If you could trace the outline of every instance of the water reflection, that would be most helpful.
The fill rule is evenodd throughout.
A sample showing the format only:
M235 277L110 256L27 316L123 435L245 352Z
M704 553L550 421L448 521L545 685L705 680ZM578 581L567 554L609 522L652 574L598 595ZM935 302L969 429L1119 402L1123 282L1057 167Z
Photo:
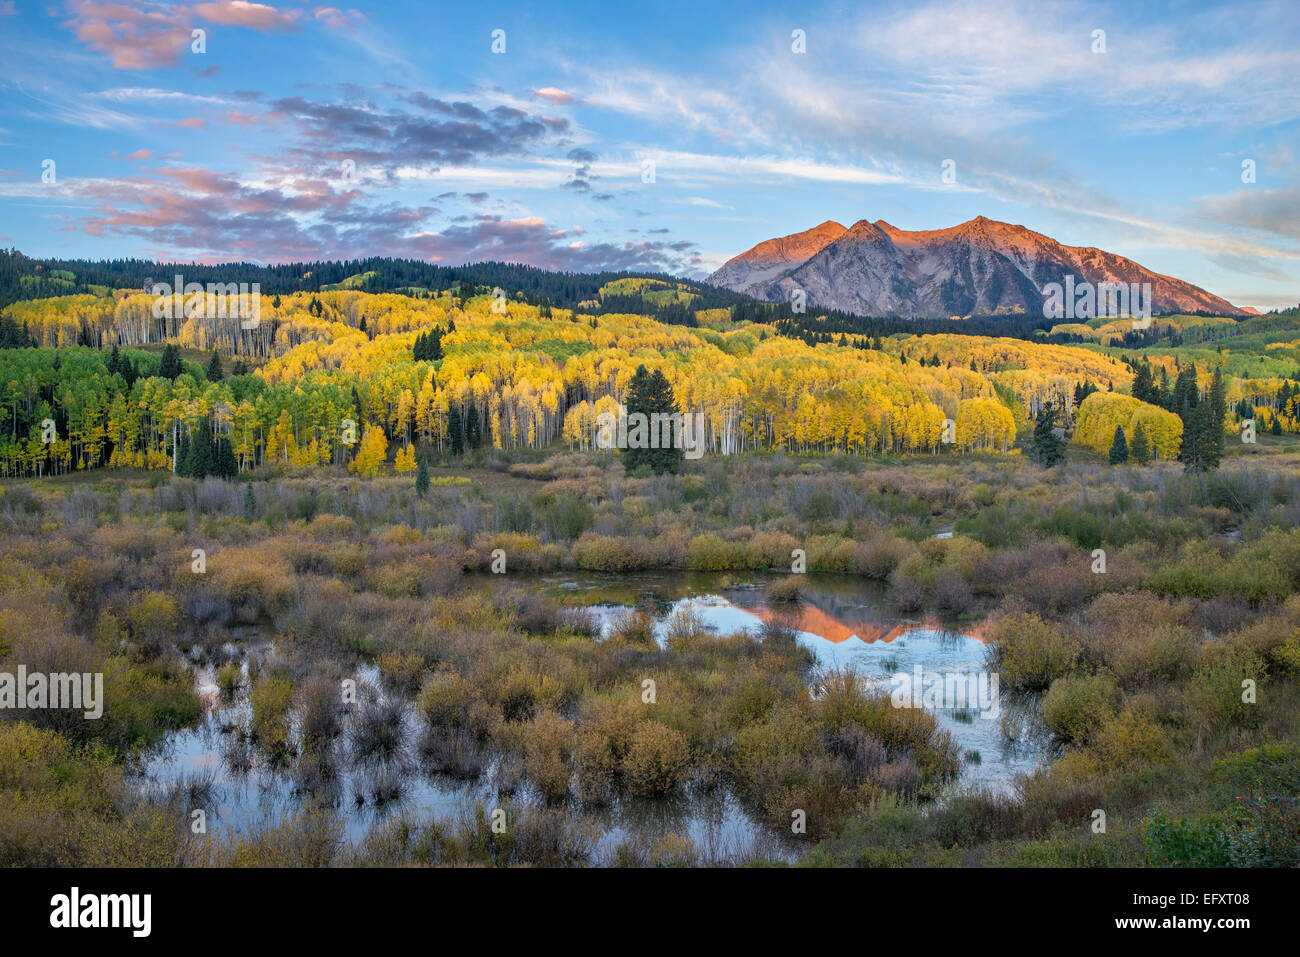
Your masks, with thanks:
M899 673L912 674L919 668L925 675L988 676L988 643L985 621L959 622L932 617L917 619L900 617L877 586L844 576L808 576L799 601L769 601L762 580L738 582L724 576L658 574L614 580L596 576L546 579L554 593L578 597L594 611L605 635L621 615L635 607L654 612L657 638L662 642L673 614L688 612L719 633L759 629L769 621L792 628L823 669L851 669L866 682L888 692ZM1011 792L1017 776L1041 765L1050 747L1033 698L1012 694L999 687L995 707L983 711L961 706L932 708L941 726L953 736L966 760L957 787L976 786L999 792Z
M242 680L233 696L220 694L217 674L210 666L196 669L196 686L206 709L197 727L173 734L147 755L138 779L141 790L160 794L186 792L192 804L207 809L210 830L245 829L276 820L312 803L336 809L343 819L345 840L358 843L374 825L401 815L454 820L467 817L474 806L497 807L508 799L540 805L513 757L485 752L450 757L446 741L437 755L421 746L421 726L410 701L401 701L400 741L385 761L356 761L347 732L316 753L277 764L238 733L250 722L249 672L275 662L275 646L253 635L226 649L239 658ZM798 602L777 602L766 599L763 580L737 580L729 576L661 573L630 576L558 575L536 578L532 585L563 601L589 607L605 634L622 615L637 607L651 614L662 643L673 615L686 610L720 633L759 629L770 622L789 626L814 654L821 669L851 668L866 682L887 689L895 675L912 672L969 674L985 668L987 645L982 624L900 617L877 586L859 579L808 575ZM807 846L755 823L726 786L698 783L674 799L651 801L622 799L605 808L575 805L567 809L594 832L597 860L614 862L619 844L653 847L670 834L688 834L704 860L740 862L754 855L792 860ZM963 708L934 708L941 726L953 735L966 759L958 786L974 785L1002 791L1013 788L1016 775L1042 763L1048 746L1033 702L999 691L997 719ZM361 678L382 699L374 667L362 669ZM485 577L470 587L492 588L499 584Z

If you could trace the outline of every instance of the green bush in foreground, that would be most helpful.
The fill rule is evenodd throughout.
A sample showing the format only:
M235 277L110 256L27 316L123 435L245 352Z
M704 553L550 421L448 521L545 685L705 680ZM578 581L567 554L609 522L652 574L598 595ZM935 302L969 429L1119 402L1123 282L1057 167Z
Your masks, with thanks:
M1064 677L1054 680L1041 704L1044 721L1056 736L1066 742L1086 742L1093 732L1108 718L1114 715L1119 694L1114 678L1105 674L1083 677Z

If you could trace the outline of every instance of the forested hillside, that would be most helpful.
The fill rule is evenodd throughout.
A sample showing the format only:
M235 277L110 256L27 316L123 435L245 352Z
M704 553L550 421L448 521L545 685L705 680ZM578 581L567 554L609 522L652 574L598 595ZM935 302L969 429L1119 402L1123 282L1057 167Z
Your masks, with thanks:
M715 455L777 448L799 453L847 452L860 455L1014 450L1017 435L1050 407L1057 425L1072 429L1076 410L1092 392L1130 394L1170 417L1146 419L1153 458L1172 458L1179 450L1189 388L1205 396L1219 361L1183 363L1177 353L1130 355L1115 347L1049 345L1011 338L944 334L837 336L780 335L781 324L736 320L722 307L701 311L705 326L627 313L588 313L457 286L437 294L406 295L346 290L263 294L257 322L241 321L234 303L211 295L159 318L155 296L131 288L17 301L2 310L7 348L0 352L0 394L8 413L0 438L0 469L6 475L36 475L107 466L180 469L188 443L200 434L240 472L265 465L345 465L366 475L389 467L414 470L417 453L446 454L481 445L500 449L590 446L596 415L619 408L637 366L663 370L681 410L705 414L707 450ZM1255 417L1261 430L1296 432L1300 402L1293 343L1270 343L1263 377L1230 376L1224 381L1224 427ZM595 290L633 307L637 295L648 303L642 312L685 308L704 298L673 281L622 279ZM1078 444L1105 452L1117 424L1129 429L1135 419L1128 413L1092 417ZM166 345L189 351L190 363L159 352Z

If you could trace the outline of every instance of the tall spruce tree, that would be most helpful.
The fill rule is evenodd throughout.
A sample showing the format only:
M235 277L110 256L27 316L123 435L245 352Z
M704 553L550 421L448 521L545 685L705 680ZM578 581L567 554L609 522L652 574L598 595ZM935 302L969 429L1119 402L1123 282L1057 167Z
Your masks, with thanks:
M178 347L169 343L164 348L161 357L158 374L160 377L174 380L183 372L183 368Z
M1208 396L1201 400L1195 365L1191 365L1180 370L1170 397L1171 411L1177 413L1184 424L1178 457L1187 471L1204 471L1217 465L1211 425L1215 413L1213 404ZM1219 417L1221 431L1222 416Z
M1224 450L1224 422L1227 412L1226 391L1221 370L1216 368L1213 375L1210 388L1204 404L1207 408L1205 416L1202 457L1206 468L1211 469L1219 468Z
M454 403L450 406L448 418L448 436L451 454L457 456L464 455L464 438L461 415L458 406Z
M215 348L212 352L205 374L207 381L212 382L221 382L224 378L224 372L222 366L220 356Z
M235 478L238 473L238 464L233 452L232 444L229 438L224 436L217 436L214 441L214 457L213 474L223 479L229 480Z
M628 448L623 453L624 468L630 473L646 468L657 474L681 472L684 461L684 452L675 429L680 425L679 412L671 386L661 371L648 372L645 366L641 364L630 382L626 402L629 419L629 444L631 446L634 424L630 417L637 412L646 415L645 437L649 440L652 436L658 445L668 447L650 448ZM655 423L655 415L667 415L673 417L674 423L672 434L666 436Z
M422 454L418 460L415 478L415 490L418 496L422 498L428 492L430 485L430 476L428 466L425 458Z
M1059 411L1053 403L1045 403L1038 413L1031 442L1031 457L1046 469L1065 462L1065 441L1055 434L1056 421Z
M1138 422L1134 427L1133 436L1128 450L1130 460L1139 465L1150 465L1152 455L1149 441L1142 423Z
M1117 465L1126 464L1130 457L1130 452L1123 428L1117 425L1112 445L1109 452L1109 461L1111 465Z
M1147 403L1158 404L1159 397L1158 389L1155 385L1150 364L1144 360L1137 364L1135 376L1131 392L1133 397Z
M182 474L194 478L202 478L216 473L216 450L210 425L207 419L202 418L190 438Z
M1184 367L1180 372L1170 394L1169 410L1183 418L1185 424L1200 401L1196 370L1194 366Z
M465 447L468 451L478 448L481 444L481 423L475 402L471 399L468 405L464 422Z
M1180 449L1179 458L1188 472L1202 472L1208 469L1206 458L1206 437L1208 432L1210 417L1210 408L1208 403L1200 403L1190 411L1184 419L1184 425Z
M190 458L190 441L188 429L181 427L176 442L173 459L173 473L183 477L189 476Z

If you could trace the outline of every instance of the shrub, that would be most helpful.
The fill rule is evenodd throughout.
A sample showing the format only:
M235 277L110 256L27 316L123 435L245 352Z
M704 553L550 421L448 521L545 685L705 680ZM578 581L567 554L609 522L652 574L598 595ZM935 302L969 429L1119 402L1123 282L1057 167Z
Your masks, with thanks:
M674 651L684 651L709 633L703 621L689 604L684 603L679 606L667 623L665 642L667 648Z
M1105 673L1086 677L1063 677L1055 680L1044 697L1041 706L1044 721L1057 737L1066 742L1086 742L1096 728L1115 713L1118 696L1118 688L1114 679Z
M1211 776L1239 789L1271 794L1279 793L1300 794L1300 746L1293 744L1270 744L1227 755L1217 761L1211 770Z
M421 736L420 746L421 754L432 769L458 779L470 781L478 779L487 769L487 759L472 735L467 730L448 733L431 731Z
M342 707L338 681L321 674L311 675L304 683L299 696L300 731L304 750L317 754L321 753L341 732L341 720Z
M641 723L633 734L624 766L624 775L630 792L642 796L659 796L673 792L682 781L690 763L689 747L685 735L656 721L650 720Z
M499 690L498 702L505 720L510 722L527 721L532 715L537 697L537 677L526 672L516 672L508 676Z
M792 535L776 532L761 532L752 536L746 546L746 562L749 567L757 569L774 568L789 568L792 560L792 552L799 547L799 541Z
M606 536L600 536L587 532L573 545L572 554L578 567L587 570L609 572L623 572L636 570L642 567L641 561L629 543L623 539Z
M242 669L238 662L228 662L217 669L216 682L220 693L227 699L232 698L243 681Z
M1145 843L1149 865L1166 867L1227 867L1233 864L1232 844L1228 828L1223 822L1213 820L1197 821L1184 818L1174 822L1158 810L1145 825Z
M1106 719L1092 732L1087 749L1088 756L1095 759L1103 770L1137 767L1150 767L1167 761L1171 753L1171 747L1166 732L1152 719L1128 709Z
M548 802L560 802L568 796L571 773L570 768L573 750L574 724L551 711L543 710L532 721L514 728L510 736L515 740L516 749L523 753L525 773Z
M411 563L403 562L392 562L374 568L369 574L369 585L376 591L386 596L395 598L406 597L414 597L420 595L420 570Z
M1255 699L1247 700L1246 686L1249 681L1256 687L1263 680L1265 669L1261 656L1245 645L1215 643L1205 647L1193 672L1189 689L1189 704L1193 712L1217 726L1246 724L1258 716Z
M254 739L272 755L282 756L288 752L290 743L289 713L292 703L293 693L292 684L287 676L265 672L253 686L250 695L252 710L252 731Z
M951 569L945 568L939 571L934 586L934 605L940 611L952 614L962 614L970 611L976 602L970 587L962 577Z
M744 545L738 542L728 542L711 532L697 537L691 541L689 551L689 567L702 571L719 571L740 570L746 568L748 564Z
M658 868L692 867L698 862L699 854L691 837L675 834L667 834L658 838L650 848L646 860L646 866Z
M764 590L765 597L772 602L797 602L801 598L804 581L801 575L791 575L780 579L777 579L769 583Z
M595 704L581 724L575 752L575 763L578 791L583 800L594 803L604 803L612 800L627 757L640 716L637 706L604 701Z
M894 570L904 563L914 552L917 547L910 542L887 533L883 533L866 542L858 544L854 550L853 563L858 573L868 578L880 581L886 580Z
M470 726L471 709L475 702L482 700L474 686L462 675L449 667L442 667L426 680L417 698L417 709L432 729L463 729Z
M155 662L136 666L118 655L104 661L104 715L99 721L77 723L78 727L95 726L86 730L109 747L122 752L148 744L162 736L165 731L181 728L197 720L202 712L201 703L193 687L192 673L178 663ZM77 733L75 727L68 733Z
M931 820L932 838L942 846L974 846L985 842L1006 840L1017 835L1021 825L1022 808L1018 801L1008 796L984 791L973 792L954 796Z
M606 641L652 647L656 645L654 619L644 611L639 609L622 614L613 624Z
M143 650L152 655L156 655L175 641L180 609L175 600L163 592L151 591L134 598L129 609L129 619L133 637Z
M1128 628L1113 637L1101 658L1125 688L1132 689L1145 686L1157 680L1169 682L1181 677L1189 670L1189 664L1195 657L1196 643L1188 629L1174 625L1160 625L1144 619L1133 623L1137 626Z
M379 699L377 695L367 697L356 712L351 728L351 743L353 756L359 762L380 765L404 766L407 758L407 731L405 721L405 707L402 701L392 698Z
M1300 674L1300 628L1288 638L1270 651L1269 658L1281 668L1293 674Z
M1079 645L1058 626L1030 613L1014 613L999 619L994 628L992 637L995 644L993 655L1003 685L1013 690L1041 690L1046 688L1057 678L1069 673L1076 665L1079 655Z
M387 652L379 656L376 663L382 678L391 688L406 693L412 693L420 687L420 680L425 667L423 655L412 653Z
M754 800L761 801L764 794L786 782L805 775L820 740L819 729L809 714L795 703L772 710L765 719L739 729L730 757L734 773L743 790Z

